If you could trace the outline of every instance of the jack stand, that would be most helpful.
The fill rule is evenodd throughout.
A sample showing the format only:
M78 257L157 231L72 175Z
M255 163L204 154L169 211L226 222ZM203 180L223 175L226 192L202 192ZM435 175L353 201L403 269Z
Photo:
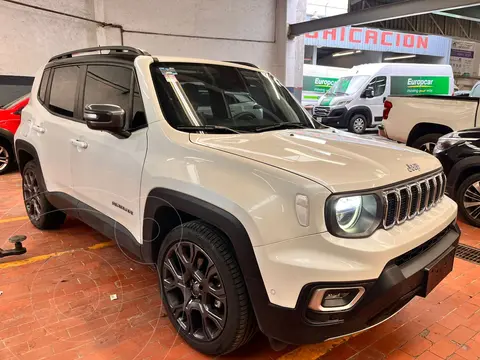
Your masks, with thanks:
M14 249L4 250L0 248L0 258L7 257L5 256L21 255L27 253L27 248L23 247L22 242L26 240L27 237L23 235L17 235L10 238L9 237L9 242L15 244L15 248Z

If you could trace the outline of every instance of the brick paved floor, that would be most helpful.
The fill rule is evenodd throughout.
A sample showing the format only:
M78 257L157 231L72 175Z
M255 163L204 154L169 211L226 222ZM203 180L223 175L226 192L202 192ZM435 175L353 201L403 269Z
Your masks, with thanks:
M28 235L27 245L28 253L18 257L0 259L0 290L4 292L0 297L0 360L13 359L112 359L139 360L156 359L208 359L191 349L179 338L163 313L154 269L131 260L107 239L75 220L69 220L61 230L53 232L41 232L32 227L25 218L18 173L0 177L0 247L8 247L7 237L19 233ZM281 354L270 350L267 340L260 334L248 345L239 351L221 359L332 359L336 360L349 359L423 359L480 359L480 266L456 259L454 270L427 299L416 298L401 312L387 322L351 338L323 344L288 349ZM461 223L463 233L461 242L480 247L480 230ZM117 300L110 300L111 294L117 294Z

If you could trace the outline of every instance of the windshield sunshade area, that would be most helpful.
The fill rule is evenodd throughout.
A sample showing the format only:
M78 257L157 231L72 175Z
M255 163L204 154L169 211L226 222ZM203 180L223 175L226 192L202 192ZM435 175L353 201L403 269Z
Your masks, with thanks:
M366 82L370 77L365 75L361 75L359 76L352 76L344 77L340 78L328 92L328 94L337 95L351 95L355 93L364 86Z
M157 63L152 65L152 74L161 106L170 125L180 130L187 131L244 132L267 131L283 128L314 127L309 115L278 80L269 73L230 66L192 63Z

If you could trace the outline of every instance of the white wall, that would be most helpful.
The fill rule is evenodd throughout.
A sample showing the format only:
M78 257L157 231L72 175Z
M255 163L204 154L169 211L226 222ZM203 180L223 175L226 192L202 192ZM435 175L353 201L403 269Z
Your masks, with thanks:
M324 17L328 17L342 14L348 12L348 0L308 0L307 5L307 15L321 18Z
M30 4L87 18L92 20L119 25L124 29L123 38L124 45L136 46L158 55L174 55L222 60L238 60L252 62L275 73L284 81L285 55L279 56L279 44L286 41L286 22L276 26L276 17L278 18L277 2L282 3L288 0L176 0L24 0L24 4ZM119 44L121 40L120 28L104 27L91 22L11 4L0 1L0 75L31 75L53 55L77 48L109 44Z

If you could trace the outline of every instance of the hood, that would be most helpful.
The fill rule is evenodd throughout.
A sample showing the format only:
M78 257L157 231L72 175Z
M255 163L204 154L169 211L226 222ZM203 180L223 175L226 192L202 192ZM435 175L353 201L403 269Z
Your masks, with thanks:
M322 106L336 106L334 105L340 104L344 105L348 102L349 102L353 99L353 95L342 95L324 94L319 100L319 105Z
M365 136L358 136L332 129L319 130L309 129L264 132L257 134L253 133L228 135L222 134L190 134L191 141L196 144L226 152L274 166L299 175L321 184L333 192L355 191L381 187L406 180L441 168L439 161L434 157L421 151L387 141Z

